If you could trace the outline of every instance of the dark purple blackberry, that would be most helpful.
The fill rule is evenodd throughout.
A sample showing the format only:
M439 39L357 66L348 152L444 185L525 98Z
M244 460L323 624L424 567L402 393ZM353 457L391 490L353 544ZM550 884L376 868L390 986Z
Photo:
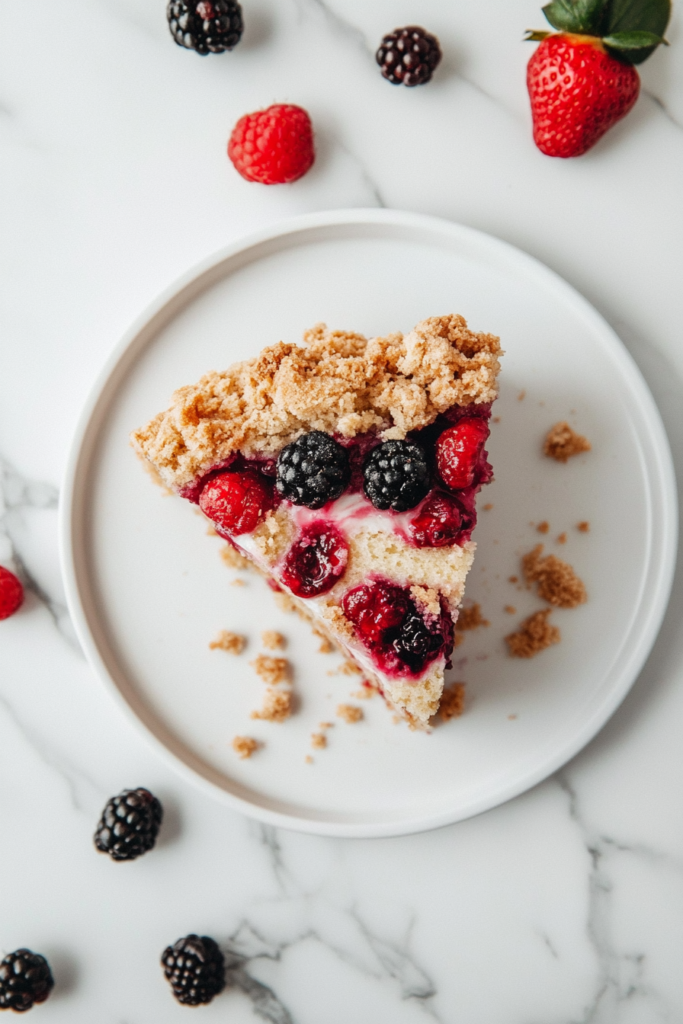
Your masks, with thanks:
M438 39L418 26L406 26L384 36L376 55L376 60L381 68L382 75L393 84L403 84L409 87L428 83L442 56Z
M95 847L101 852L109 854L116 861L133 860L154 847L163 816L162 804L145 788L138 788L133 790L127 790L109 800L103 811L94 836Z
M420 672L424 667L426 663L434 658L444 644L444 637L440 628L438 632L431 632L427 627L422 617L416 610L412 609L400 627L400 634L392 641L392 646L397 656L414 672Z
M23 1012L31 1009L34 1004L44 1002L48 997L54 985L54 981L48 962L42 955L34 953L28 949L22 948L6 956L0 963L0 1010L12 1010L16 1012Z
M216 942L210 937L191 934L176 941L174 945L166 948L162 954L161 961L166 979L170 982L175 997L180 1003L193 1006L208 1003L225 988L225 966L224 957Z
M382 443L372 450L364 465L364 493L377 509L391 509L397 512L403 512L413 508L426 496L430 488L430 475L425 453L421 447L411 442L400 440L393 440Z
M340 496L350 480L350 465L347 451L329 435L320 431L312 431L302 436L282 449L277 460L276 488L280 495L295 504L317 509Z
M241 6L237 0L169 0L167 7L167 17L171 34L178 45L195 51L202 55L232 50L240 40L243 32L243 23Z

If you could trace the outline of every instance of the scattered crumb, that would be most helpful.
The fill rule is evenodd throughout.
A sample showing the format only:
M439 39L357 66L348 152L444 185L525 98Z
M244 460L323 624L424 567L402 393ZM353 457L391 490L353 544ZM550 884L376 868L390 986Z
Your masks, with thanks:
M240 587L245 586L245 581L239 577L232 580L230 585L233 586Z
M314 760L313 758L310 754L305 756L305 763L310 764L314 764Z
M543 534L547 534L550 528L548 521L541 521L536 527L537 532Z
M227 543L220 548L220 556L227 566L234 569L245 569L249 567L249 563L247 559L230 544Z
M556 538L556 542L559 544L565 544L567 540L567 536L565 532L563 532Z
M326 633L319 627L314 625L312 628L313 634L321 640L320 645L318 649L318 653L327 654L334 651L334 645Z
M494 506L493 505L492 503L488 503L483 506L483 510L487 511L492 510Z
M274 598L276 603L281 610L288 613L298 611L296 604L290 595L280 591L276 591L274 594Z
M523 401L526 396L526 390L522 389L519 393L517 397L519 401Z
M311 733L311 744L314 749L324 749L327 745L327 740L326 736L322 733L318 732L319 733Z
M321 730L325 730L333 727L335 723L323 721L325 722L319 722L319 727Z
M402 718L398 715L394 714L392 717L392 724L397 725L401 724L402 720Z
M511 714L509 715L508 716L508 720L516 720L518 716L516 715L518 714Z
M537 583L539 596L553 605L565 608L572 608L586 602L587 598L585 586L569 564L552 555L541 557L544 546L540 544L522 558L522 566L525 579L528 586L535 582Z
M269 685L276 685L287 680L290 674L288 659L282 658L276 658L260 654L255 660L250 663L260 677Z
M235 736L232 742L233 749L237 754L240 759L249 759L255 751L259 748L260 744L253 738L245 736Z
M444 722L448 721L452 718L461 716L464 710L465 690L465 683L456 683L443 691L438 712Z
M377 692L375 688L369 685L363 685L363 687L357 691L351 693L350 696L353 698L363 700L368 700L373 698Z
M217 532L214 527L213 524L209 523L206 530L206 534L209 536L218 536Z
M483 617L479 603L476 602L460 609L456 625L456 630L462 632L472 630L482 626L489 626L490 622Z
M544 442L543 451L546 456L554 459L559 462L566 463L568 459L583 452L591 451L591 445L585 437L577 433L565 422L558 422L549 430Z
M246 642L245 637L227 630L221 630L218 634L215 640L209 643L209 649L221 649L235 655L239 655L244 649Z
M516 610L515 606L509 605L505 605L504 607L504 611L509 614L516 614Z
M536 612L522 622L517 632L512 633L505 638L511 657L530 658L552 645L560 642L561 636L559 629L546 621L553 610L548 608Z
M337 716L343 719L346 723L351 724L358 722L364 717L362 709L353 705L345 704L339 704L336 711Z
M272 650L281 649L285 647L286 643L285 637L279 632L272 630L267 630L262 632L261 637L263 646L267 649Z
M577 524L577 531L584 533L588 533L590 530L590 525L588 521L582 521Z
M509 582L514 584L518 583L518 577L514 575L513 575L509 577Z
M361 674L361 669L356 664L356 663L350 660L344 660L338 668L337 672L342 675L352 675Z
M276 690L271 688L267 690L264 700L262 710L251 712L251 718L275 722L282 722L289 718L292 712L292 693L288 690Z
M492 418L492 422L495 423L499 423L502 421L501 420L500 416L496 416Z

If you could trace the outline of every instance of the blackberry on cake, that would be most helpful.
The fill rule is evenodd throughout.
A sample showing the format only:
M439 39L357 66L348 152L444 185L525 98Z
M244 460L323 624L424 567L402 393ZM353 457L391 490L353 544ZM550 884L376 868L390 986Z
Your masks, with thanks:
M174 996L181 1004L193 1006L210 1003L225 987L225 963L223 954L214 939L207 936L200 937L194 933L180 939L164 950L161 959L165 977L170 983Z
M172 37L179 46L194 50L201 55L224 52L233 49L240 40L243 32L243 23L241 5L235 0L169 0L167 7L167 18Z
M376 54L376 60L384 77L393 84L401 84L411 87L427 83L431 78L442 57L441 49L437 38L419 26L407 26L396 30L384 36Z
M222 535L266 576L278 592L312 622L317 632L341 649L364 679L413 727L425 727L438 708L467 575L475 553L476 493L493 477L486 450L491 404L497 395L500 343L494 335L471 331L463 317L453 314L423 320L410 332L371 338L318 325L305 333L303 346L279 342L256 356L177 391L168 409L132 435L133 446L167 487L202 509Z
M139 788L132 790L126 790L108 801L103 811L94 836L94 843L99 852L107 853L114 861L126 861L135 859L154 847L163 817L163 810L160 801L146 789Z
M54 980L47 960L40 954L35 953L23 947L7 955L0 963L0 1010L12 1010L16 1012L24 1012L29 1010L36 1004L45 1002L54 986Z

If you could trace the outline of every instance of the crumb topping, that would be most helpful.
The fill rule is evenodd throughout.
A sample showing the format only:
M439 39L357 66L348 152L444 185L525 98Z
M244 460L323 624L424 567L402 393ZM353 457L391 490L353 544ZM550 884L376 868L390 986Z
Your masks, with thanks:
M553 555L542 557L543 545L540 544L522 558L522 568L527 585L537 584L538 593L541 598L558 607L572 608L586 602L587 596L585 586L574 570L572 566Z
M553 609L548 608L536 612L522 622L518 630L505 638L511 656L522 658L532 658L543 650L559 642L561 638L560 630L547 621Z
M563 421L555 424L550 430L546 436L543 449L545 455L559 462L566 463L569 458L591 450L591 443L583 436L574 431L569 424Z
M232 742L233 749L237 754L240 759L247 759L251 757L253 753L257 750L260 744L253 738L245 736L235 736Z
M232 654L238 655L243 651L246 641L244 636L225 630L220 631L215 640L209 643L209 649L220 649Z
M272 630L267 630L262 632L261 637L263 646L267 649L272 650L283 649L286 643L285 637L279 632Z
M266 692L261 710L251 712L251 718L256 719L281 723L289 718L292 713L292 693L288 690L278 690L269 688Z
M448 721L452 718L461 716L464 710L465 690L465 683L456 683L443 691L439 708L439 714L444 722Z
M476 629L482 626L490 626L489 621L484 618L479 603L475 602L470 605L461 608L456 623L456 630L462 632Z
M288 660L284 658L278 658L260 654L250 663L258 675L269 685L273 686L288 680L290 672Z
M337 716L344 720L347 724L353 724L358 722L364 717L362 709L353 705L347 704L339 704L336 711Z
M327 738L324 733L319 732L311 734L311 746L315 749L324 749L327 745Z
M257 357L237 364L224 371L207 373L197 384L180 388L173 396L169 409L132 434L131 441L137 452L154 467L165 483L177 489L191 482L196 476L240 450L243 454L272 453L305 432L315 429L348 437L375 430L388 439L402 439L411 431L429 424L450 406L489 403L495 398L500 349L498 337L470 331L461 315L449 315L422 320L406 337L399 333L368 339L356 333L329 330L321 323L305 333L303 346L280 342L263 350Z

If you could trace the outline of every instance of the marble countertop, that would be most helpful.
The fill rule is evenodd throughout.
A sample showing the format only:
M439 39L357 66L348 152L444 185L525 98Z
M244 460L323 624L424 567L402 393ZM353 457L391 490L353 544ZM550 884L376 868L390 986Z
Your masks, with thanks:
M112 707L80 653L64 603L57 554L59 483L79 408L113 345L144 306L190 265L244 233L295 213L351 206L388 206L434 214L488 231L540 258L582 292L615 328L640 367L659 404L679 470L683 459L683 348L680 339L683 250L683 42L679 9L668 32L670 43L641 68L643 90L635 110L586 156L573 162L547 159L532 144L523 70L532 45L520 42L524 29L544 25L536 3L381 0L244 0L246 35L233 54L202 59L172 45L161 0L54 0L48 5L4 5L0 38L0 150L3 166L0 319L0 562L21 571L30 591L21 613L0 625L0 951L29 946L49 957L58 985L35 1019L73 1024L165 1024L191 1015L171 999L156 960L163 946L191 930L214 936L232 950L231 989L200 1013L205 1021L342 1024L351 1020L407 1024L431 1018L450 1024L645 1024L683 1020L683 760L679 730L683 714L683 589L679 572L661 635L632 693L597 739L555 777L495 811L437 832L388 840L335 840L273 830L229 812L176 777ZM275 101L296 101L311 111L319 154L313 170L297 184L269 189L240 180L224 156L229 130L240 115ZM155 855L121 866L93 854L90 835L105 800L124 787L144 784L160 795L168 814ZM383 32L416 20L439 36L446 56L432 84L418 89L393 88L381 79L371 56Z

